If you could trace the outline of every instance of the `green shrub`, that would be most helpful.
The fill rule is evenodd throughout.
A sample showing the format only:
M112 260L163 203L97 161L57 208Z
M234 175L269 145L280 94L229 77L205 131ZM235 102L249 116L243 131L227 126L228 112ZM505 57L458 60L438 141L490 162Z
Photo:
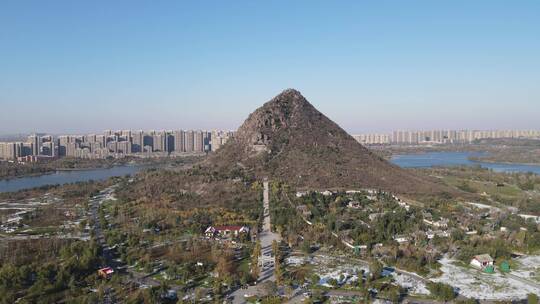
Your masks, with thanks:
M451 300L457 297L453 287L447 284L441 283L433 283L431 282L427 284L428 291L429 290L433 296L440 300L447 301Z

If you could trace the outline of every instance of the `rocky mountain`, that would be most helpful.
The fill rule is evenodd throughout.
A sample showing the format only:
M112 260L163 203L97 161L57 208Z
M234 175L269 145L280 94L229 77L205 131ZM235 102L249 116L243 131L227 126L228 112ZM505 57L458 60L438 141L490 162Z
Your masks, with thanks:
M282 180L299 189L327 189L359 187L383 189L398 193L431 194L449 191L444 186L430 179L400 168L379 157L360 144L338 125L320 112L303 97L300 92L293 89L287 89L253 112L237 131L235 137L208 159L206 163L215 171L228 170L242 170L259 178L266 177Z

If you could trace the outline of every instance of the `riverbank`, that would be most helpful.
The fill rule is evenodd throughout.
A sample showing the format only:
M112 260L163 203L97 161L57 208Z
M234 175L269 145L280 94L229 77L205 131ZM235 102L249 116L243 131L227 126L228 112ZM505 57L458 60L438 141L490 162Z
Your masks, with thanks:
M35 177L60 172L83 171L90 170L109 169L115 166L136 165L153 165L170 164L188 162L194 162L201 159L204 156L188 155L183 156L178 156L155 158L150 158L128 157L117 159L81 159L68 157L46 162L30 163L0 162L0 181L10 180L20 178Z
M488 158L476 157L469 157L469 160L474 162L483 163L499 164L508 165L515 165L534 166L540 166L540 163L534 162L529 163L525 162L519 162L501 161L493 160Z
M413 154L419 154L435 152L449 152L472 153L477 153L480 155L474 157L474 161L504 164L531 165L540 165L540 140L520 139L494 139L492 140L484 140L478 141L468 144L454 144L420 145L370 145L368 148L385 159L391 159L394 155Z
M36 173L30 173L21 175L5 177L0 177L0 182L3 181L7 181L16 179L20 178L33 177L37 177L50 174L54 174L56 171L54 170L49 171Z
M112 177L132 175L137 173L147 167L143 165L119 165L108 168L102 168L71 171L58 171L48 174L26 177L22 177L8 180L0 181L0 192L13 192L46 186L71 184L74 183L92 181L103 181Z
M144 169L151 168L165 168L172 169L182 167L196 163L202 159L201 157L191 156L173 157L145 159L135 158L137 159L122 159L121 161L109 160L109 163L103 163L104 160L98 160L99 166L80 168L74 168L70 166L58 169L54 168L44 174L40 172L36 174L27 174L24 176L18 176L13 178L0 180L0 192L11 192L51 185L60 185L93 180L98 181L105 180L111 177L129 175L133 175ZM91 162L86 162L87 166Z
M393 155L390 160L393 163L404 168L423 168L444 167L467 166L478 166L498 172L509 173L513 173L517 172L526 173L531 172L540 175L540 164L534 164L529 165L525 164L505 163L494 162L474 161L469 158L479 157L478 152L425 152L427 153L415 154L403 154Z
M56 159L56 160L33 163L1 162L0 163L0 180L9 180L19 178L34 177L49 174L53 174L59 171L66 171L85 170L105 168L109 168L116 165L124 165L131 161L131 159L84 159L66 158Z
M56 170L57 172L66 171L80 171L89 170L104 169L108 169L119 165L113 165L109 166L99 167L79 168L57 168ZM121 165L123 165L122 163Z
M52 169L49 171L39 172L35 173L31 173L14 176L0 178L0 181L6 181L21 178L33 177L37 177L45 175L54 174L58 172L64 172L81 171L94 170L103 169L107 169L111 168L115 166L120 166L123 164L117 164L119 165L114 165L101 167L97 167L75 168L60 168Z

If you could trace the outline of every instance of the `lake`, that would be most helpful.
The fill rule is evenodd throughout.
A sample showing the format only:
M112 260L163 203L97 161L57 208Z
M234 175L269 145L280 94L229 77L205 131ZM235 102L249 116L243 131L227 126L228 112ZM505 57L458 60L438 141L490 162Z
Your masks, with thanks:
M139 171L144 167L138 166L125 165L106 168L72 171L57 171L56 173L37 176L24 177L7 180L0 180L0 192L10 192L50 185L72 183L93 180L105 180L111 177L118 176L133 175ZM428 153L416 154L396 155L392 157L391 162L399 166L406 168L425 168L437 166L442 166L479 165L483 167L492 169L498 172L532 172L540 175L540 165L509 164L478 162L469 160L468 157L473 156L481 156L483 153L475 152L430 152Z
M16 191L49 185L72 183L94 180L96 181L105 180L111 177L120 176L131 175L141 170L141 166L126 165L122 166L116 166L109 168L90 169L86 170L68 171L60 171L50 174L17 178L6 180L0 180L0 192L11 192Z
M468 160L470 156L480 156L484 154L480 152L427 152L429 153L414 154L396 155L391 158L391 162L403 168L425 168L441 166L441 167L450 166L475 166L479 165L482 167L492 169L497 172L505 172L509 173L514 172L532 172L540 175L540 165L515 164L497 163L481 162Z

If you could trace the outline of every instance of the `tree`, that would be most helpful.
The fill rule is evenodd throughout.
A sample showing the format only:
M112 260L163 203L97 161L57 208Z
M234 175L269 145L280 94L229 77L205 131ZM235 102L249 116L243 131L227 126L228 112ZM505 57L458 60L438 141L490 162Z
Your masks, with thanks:
M363 279L365 271L363 268L358 275L358 280L357 285L358 283L358 288L363 289L364 289L365 285Z
M276 283L279 285L281 285L283 280L283 273L281 263L277 257L276 257L274 265L274 274L276 278Z
M375 280L379 279L382 275L383 266L378 260L374 259L369 263L369 269L371 276L372 279Z
M251 267L251 272L254 279L257 279L259 275L260 271L259 266L259 257L261 253L261 246L260 241L257 241L254 248L252 256Z
M456 296L456 294L453 287L447 284L441 283L436 283L430 282L426 284L428 289L432 294L432 295L441 300L448 301L454 299Z
M477 191L472 187L471 187L469 183L466 181L462 181L462 183L461 184L457 186L460 190L462 190L466 192L474 193Z
M223 280L224 280L232 275L234 271L234 259L233 255L227 252L224 252L218 259L216 270L219 278Z
M242 274L240 278L240 284L243 285L244 285L252 281L253 278L252 277L249 273L245 272L242 272Z
M219 295L218 296L222 294L222 282L218 279L213 280L212 289L215 295Z
M311 253L311 244L308 242L310 241L304 240L302 244L301 248L304 253L309 254Z
M270 295L276 295L278 290L275 282L269 281L265 281L262 285L261 287L263 291L267 296Z
M531 293L527 295L527 303L530 304L538 304L538 296L535 294Z
M278 257L279 253L279 246L277 241L275 240L273 240L272 243L272 251L274 256L277 257Z
M310 276L310 281L312 285L317 285L319 283L320 279L320 277L316 274L312 274L311 278Z
M314 303L320 303L324 302L325 298L325 297L322 291L318 289L317 289L313 291L311 298L311 302Z
M465 235L465 233L460 229L454 229L451 233L451 237L453 241L460 241L464 239Z

